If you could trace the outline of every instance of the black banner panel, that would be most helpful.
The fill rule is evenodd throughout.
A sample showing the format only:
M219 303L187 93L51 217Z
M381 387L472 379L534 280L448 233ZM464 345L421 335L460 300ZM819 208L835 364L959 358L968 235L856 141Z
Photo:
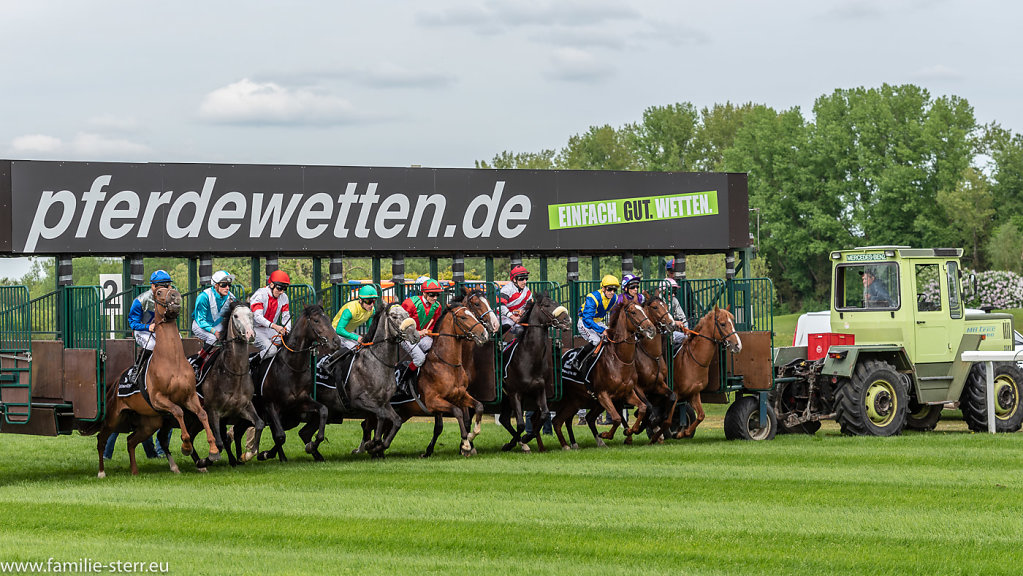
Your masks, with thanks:
M0 161L0 219L10 226L0 233L0 254L145 254L351 252L402 251L410 253L495 252L555 253L559 252L658 251L716 252L750 246L746 174L591 171L552 171L310 166L94 163Z

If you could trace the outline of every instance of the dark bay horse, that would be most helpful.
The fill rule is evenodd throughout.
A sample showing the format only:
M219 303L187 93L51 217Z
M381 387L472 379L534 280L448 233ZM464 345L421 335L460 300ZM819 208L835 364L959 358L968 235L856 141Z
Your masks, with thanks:
M398 303L383 304L378 298L376 313L370 323L370 333L366 337L367 341L354 352L354 356L342 359L327 358L324 369L331 379L326 383L317 382L318 389L317 398L328 407L330 422L341 423L345 417L365 417L375 433L371 441L367 437L356 452L365 451L378 458L388 448L402 424L402 419L389 402L396 392L395 371L399 369L399 343L403 340L414 344L420 341L415 322ZM333 356L353 354L344 347ZM312 427L302 429L311 436Z
M472 358L472 347L483 345L490 337L491 333L484 322L459 298L447 304L435 327L434 343L427 355L426 362L418 370L417 388L423 402L409 402L401 405L398 411L404 421L414 416L435 416L434 435L423 457L431 456L442 427L442 416L447 415L455 418L459 423L461 435L460 453L465 456L471 455L473 449L471 442L479 432L479 425L483 409L482 404L468 393L469 380L464 363L467 358ZM478 415L475 432L470 430L470 418L473 413ZM484 302L486 298L478 298Z
M652 339L656 333L655 326L638 303L629 301L617 304L610 312L608 326L602 338L603 348L591 372L593 392L581 384L566 379L564 398L553 421L554 428L563 449L578 448L574 441L571 446L565 440L561 427L567 423L571 437L572 418L581 407L593 408L599 406L608 412L616 426L622 426L621 414L614 404L619 399L638 407L645 404L636 394L637 375L635 365L638 338ZM592 410L587 416L588 425L599 447L606 446L595 428L596 412ZM632 433L627 427L625 431L627 438Z
M244 420L255 427L255 443L258 444L264 425L253 404L254 388L249 368L248 345L253 336L253 313L245 301L236 300L231 302L224 314L223 329L220 334L220 348L202 369L203 376L198 388L215 435L218 448L225 450L224 440L228 424L237 424ZM235 466L244 462L235 457L228 441L226 447L230 465ZM206 468L209 462L205 459L200 460L193 450L192 457L199 469ZM196 418L188 418L189 433L194 435L199 423Z
M117 385L108 388L106 417L98 434L99 478L105 477L103 453L109 435L113 432L130 432L127 442L132 475L138 475L135 447L163 425L164 414L171 414L181 428L182 453L189 454L193 451L192 440L184 421L184 410L188 410L197 416L207 434L210 461L219 460L220 453L206 413L197 395L194 372L186 359L180 335L175 321L181 310L182 298L177 290L167 287L159 287L154 295L155 307L154 329L155 345L144 376L149 398L148 403L140 392L124 397L117 396ZM162 447L167 455L170 468L175 473L180 472L167 445L162 443Z
M327 408L313 398L315 385L311 364L312 351L316 350L325 355L338 351L341 341L320 305L312 304L305 308L292 330L284 337L279 351L269 359L264 359L253 374L256 395L254 403L260 416L270 427L275 446L269 451L258 452L258 460L264 460L276 457L283 462L287 460L282 447L286 439L285 432L303 422L316 422L317 436L305 446L306 451L317 461L325 460L317 449L325 436L325 428L328 415ZM236 427L234 439L239 452L244 431L250 426L245 421Z
M534 427L534 432L524 437L523 399L531 400L539 413L546 418L549 414L546 390L549 376L553 374L553 363L551 341L547 330L552 327L561 330L571 329L571 318L566 308L543 293L534 293L531 301L527 303L523 311L521 324L523 331L509 357L504 358L505 375L503 383L505 393L501 405L500 421L512 436L511 440L501 448L505 451L511 450L517 443L524 452L530 452L528 443L540 428ZM488 377L492 379L494 375L492 370L489 375L479 374L478 377ZM511 416L514 412L516 425L512 427Z
M704 316L690 333L689 337L674 358L674 387L679 400L688 401L696 414L696 418L691 420L688 426L676 434L674 438L687 438L693 436L697 427L705 418L700 395L710 385L709 371L714 355L718 353L719 346L723 344L728 351L734 354L741 352L742 344L734 324L734 317L729 311L716 306Z

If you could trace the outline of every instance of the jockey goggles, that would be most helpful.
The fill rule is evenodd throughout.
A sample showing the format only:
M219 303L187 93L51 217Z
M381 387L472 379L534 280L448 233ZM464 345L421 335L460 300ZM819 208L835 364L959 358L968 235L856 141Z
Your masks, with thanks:
M530 275L526 274L521 274L513 278L514 281L528 281Z
M290 285L286 284L280 283L274 283L273 288L282 292L286 292Z

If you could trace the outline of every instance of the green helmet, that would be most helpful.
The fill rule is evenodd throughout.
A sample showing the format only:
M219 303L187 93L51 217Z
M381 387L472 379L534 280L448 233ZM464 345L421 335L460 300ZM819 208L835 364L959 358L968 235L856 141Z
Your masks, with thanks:
M361 299L377 298L378 294L376 290L373 286L369 285L364 285L359 289L358 293L358 297Z

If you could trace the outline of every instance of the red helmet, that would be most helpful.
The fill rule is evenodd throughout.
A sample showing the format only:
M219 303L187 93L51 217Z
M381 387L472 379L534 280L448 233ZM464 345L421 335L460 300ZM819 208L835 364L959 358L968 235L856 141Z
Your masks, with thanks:
M513 280L517 277L525 275L528 279L529 272L525 267L521 265L515 265L511 270L510 275L510 279Z
M421 289L422 293L440 293L443 291L439 283L436 280L430 279L423 283Z
M281 270L274 270L270 275L268 279L268 284L273 283L290 284L290 278L287 273Z

